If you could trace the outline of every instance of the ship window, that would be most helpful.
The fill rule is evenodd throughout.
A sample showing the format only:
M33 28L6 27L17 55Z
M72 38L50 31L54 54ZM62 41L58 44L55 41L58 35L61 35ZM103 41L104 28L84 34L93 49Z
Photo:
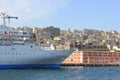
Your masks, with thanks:
M71 59L71 62L73 62L73 59Z
M22 33L25 35L28 33L24 32Z
M4 33L5 34L7 34L6 30Z
M98 55L101 56L101 54Z
M14 53L11 54L14 55Z

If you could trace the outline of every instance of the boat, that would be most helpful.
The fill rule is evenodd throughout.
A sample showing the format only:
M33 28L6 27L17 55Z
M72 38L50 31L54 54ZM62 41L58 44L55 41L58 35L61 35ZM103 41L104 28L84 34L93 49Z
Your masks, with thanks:
M60 50L56 50L53 44L49 45L49 46L45 44L44 45L39 43L30 43L30 39L28 34L27 31L14 30L10 30L9 27L8 27L4 24L5 22L4 18L5 19L6 19L4 15L3 16L3 23L4 21L3 25L0 26L0 69L12 69L29 68L60 68L60 64L64 61L66 57L70 55L74 50L69 50L71 49L67 50L62 49Z

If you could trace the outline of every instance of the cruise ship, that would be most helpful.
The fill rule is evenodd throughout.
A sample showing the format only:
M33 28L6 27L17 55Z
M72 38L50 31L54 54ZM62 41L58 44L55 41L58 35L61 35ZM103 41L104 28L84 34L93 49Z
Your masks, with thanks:
M5 25L5 19L7 18L6 15L2 14L3 23L4 24L0 26L0 69L12 69L16 68L14 69L25 68L60 68L61 61L62 63L64 59L65 61L65 58L71 54L74 50L56 50L53 44L49 45L51 46L40 44L34 43L30 43L30 39L28 34L27 31L14 30L8 29L10 28Z

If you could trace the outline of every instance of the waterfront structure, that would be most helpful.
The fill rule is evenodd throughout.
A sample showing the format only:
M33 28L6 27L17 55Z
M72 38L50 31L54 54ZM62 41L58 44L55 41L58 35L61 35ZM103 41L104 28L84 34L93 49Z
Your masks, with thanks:
M90 64L94 65L103 64L101 65L114 64L112 65L116 64L120 65L120 52L115 52L101 51L75 51L63 61L63 64Z

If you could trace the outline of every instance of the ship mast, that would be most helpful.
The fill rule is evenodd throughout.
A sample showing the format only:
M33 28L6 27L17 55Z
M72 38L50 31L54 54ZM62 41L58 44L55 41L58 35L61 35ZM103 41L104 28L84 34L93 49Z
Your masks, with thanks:
M6 13L4 12L0 12L0 16L3 20L3 24L2 24L5 28L6 26L6 19L5 21L6 17Z

